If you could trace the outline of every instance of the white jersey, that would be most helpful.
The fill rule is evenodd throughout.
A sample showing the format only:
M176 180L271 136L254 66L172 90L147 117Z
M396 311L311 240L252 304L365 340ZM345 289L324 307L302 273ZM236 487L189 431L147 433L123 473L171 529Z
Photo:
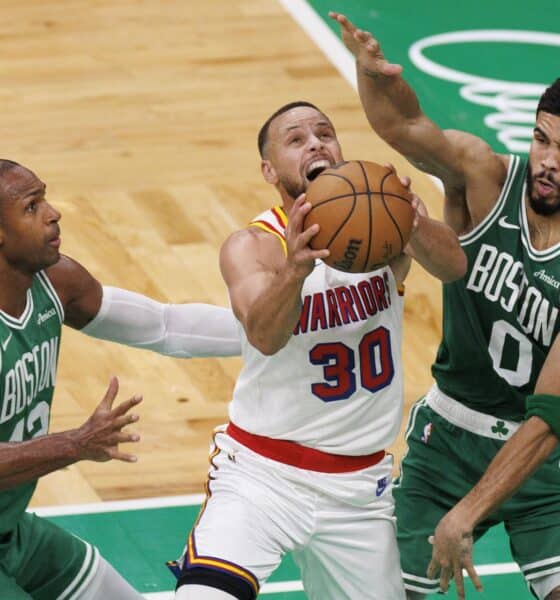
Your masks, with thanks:
M326 452L342 455L366 455L382 450L394 441L401 423L403 400L403 384L401 352L403 301L390 267L385 267L369 273L349 274L328 267L318 260L315 268L304 282L300 318L288 343L273 356L265 356L250 344L241 325L242 353L244 365L236 384L230 408L230 419L237 426L253 434L291 441ZM285 247L284 235L287 219L281 207L275 207L260 215L251 223L277 236Z

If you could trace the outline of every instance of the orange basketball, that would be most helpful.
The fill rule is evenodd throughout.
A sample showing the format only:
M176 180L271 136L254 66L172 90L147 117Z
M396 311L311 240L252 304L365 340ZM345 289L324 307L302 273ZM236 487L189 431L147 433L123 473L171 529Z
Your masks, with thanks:
M386 264L393 258L401 254L410 236L414 218L414 210L411 205L412 195L401 183L397 175L387 167L375 163L363 161L348 161L323 171L310 184L306 193L307 200L313 205L305 219L304 230L318 222L321 231L309 242L313 249L330 249L330 256L324 260L329 266L345 272L368 272Z

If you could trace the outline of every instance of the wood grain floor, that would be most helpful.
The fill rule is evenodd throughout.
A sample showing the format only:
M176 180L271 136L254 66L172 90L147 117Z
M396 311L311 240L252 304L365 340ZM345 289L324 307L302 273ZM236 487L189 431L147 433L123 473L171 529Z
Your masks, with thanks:
M82 262L103 283L128 288L171 302L197 301L227 304L227 294L217 264L218 248L226 236L277 200L273 189L262 181L256 147L257 130L270 113L285 102L303 98L319 105L334 120L346 157L395 163L400 173L408 173L433 214L439 215L441 198L431 182L391 151L370 131L356 95L283 8L275 0L209 0L203 3L180 0L86 0L3 0L3 32L0 36L0 101L3 107L2 154L33 169L48 185L48 199L62 211L63 251ZM238 359L176 360L87 338L68 329L64 333L51 431L79 426L95 408L112 373L120 376L122 398L143 391L137 465L83 462L42 479L33 503L39 505L200 492L205 477L209 431L226 419L227 405L240 363ZM408 280L404 350L407 404L424 392L430 383L429 365L438 344L441 293L437 283L415 268ZM403 446L400 440L393 450L400 456Z

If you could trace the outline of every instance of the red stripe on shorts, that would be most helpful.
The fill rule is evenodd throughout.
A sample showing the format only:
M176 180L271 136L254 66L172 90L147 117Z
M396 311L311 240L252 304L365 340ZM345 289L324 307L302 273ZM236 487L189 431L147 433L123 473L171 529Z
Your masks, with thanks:
M385 456L385 451L383 450L367 455L352 456L332 454L304 446L291 441L270 438L250 433L230 422L227 427L226 433L235 440L258 454L281 463L308 470L326 473L337 473L357 471L374 465L380 462Z

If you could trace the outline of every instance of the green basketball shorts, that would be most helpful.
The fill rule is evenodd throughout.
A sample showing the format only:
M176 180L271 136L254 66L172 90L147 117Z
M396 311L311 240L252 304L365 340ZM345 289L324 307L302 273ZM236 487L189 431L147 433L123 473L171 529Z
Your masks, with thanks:
M24 513L12 531L2 535L0 543L0 597L12 600L20 600L33 598L33 600L53 600L59 598L69 600L76 597L95 573L99 560L98 551L83 541L46 520L30 513Z
M497 452L520 425L471 410L445 395L435 387L412 408L406 432L409 449L401 464L400 476L395 483L394 494L396 504L397 532L404 582L407 589L427 594L439 590L438 580L428 579L426 572L431 558L432 548L428 540L440 519L476 484ZM497 511L477 526L474 532L475 540L479 538L493 525L503 522L510 539L512 554L528 583L540 577L560 571L560 449L554 452L546 463Z

